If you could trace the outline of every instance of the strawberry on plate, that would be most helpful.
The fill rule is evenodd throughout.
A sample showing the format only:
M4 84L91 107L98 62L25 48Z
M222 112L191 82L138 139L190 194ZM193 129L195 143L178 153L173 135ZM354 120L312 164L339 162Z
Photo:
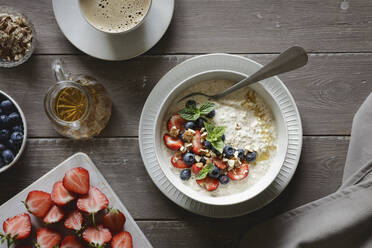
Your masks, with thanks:
M192 166L193 173L196 175L198 175L198 174L202 168L203 167L199 167L198 168L197 163L194 163Z
M75 197L63 186L63 182L61 181L54 183L53 189L51 193L51 198L52 200L56 205L63 206L67 204L71 201L75 199Z
M102 210L107 208L109 202L105 194L101 192L98 188L91 186L89 191L88 194L78 199L77 204L77 208L81 211L92 215L93 220L93 224L95 221L94 217L96 213Z
M91 246L96 248L100 248L105 247L106 244L111 241L112 237L112 235L109 229L105 228L101 225L97 225L99 226L92 227L88 227L83 233L83 237L86 242Z
M172 165L176 168L182 169L191 167L187 165L183 160L182 155L183 157L182 153L178 153L180 152L176 153L171 157L171 161Z
M31 191L29 192L25 202L24 203L28 211L35 216L43 219L53 205L50 194L42 191L40 191L34 190L36 191Z
M219 185L219 181L220 180L208 177L207 177L205 178L200 180L196 180L196 181L199 185L203 187L207 190L209 191L213 191L217 189Z
M61 244L60 248L84 248L84 247L74 236L70 235L71 236L66 236L63 240Z
M171 136L168 134L164 134L163 138L164 140L165 145L170 149L173 150L179 150L183 145L183 143L181 139L179 138L175 138Z
M82 213L77 210L73 210L75 211L70 212L64 222L64 226L69 229L77 231L80 231L82 228L84 219Z
M51 224L56 223L62 220L64 216L64 212L63 211L59 206L55 205L48 211L48 212L44 218L43 221L47 224Z
M228 172L228 176L233 180L241 180L247 177L249 172L249 169L248 164L242 164L240 167L233 169Z
M63 180L63 186L70 192L83 195L88 193L90 185L90 181L89 172L85 169L81 167L76 167L66 172L64 177Z
M126 231L124 231L122 232L117 234L112 238L111 247L114 248L132 248L133 246L132 237L130 233Z
M227 164L220 159L216 158L213 158L212 160L215 165L220 169L222 169L222 170L227 168Z
M6 235L0 234L0 239L1 243L5 241L6 240L9 248L11 244L12 244L17 240L25 239L29 237L32 229L31 222L29 214L25 213L24 213L11 217L5 220L3 224L3 229Z
M184 125L185 121L179 114L174 114L168 121L167 126L167 130L170 132L173 126L174 127L181 131L184 129Z
M113 233L117 233L123 230L124 225L126 221L126 217L124 215L120 210L112 208L110 208L108 212L104 215L103 220L103 226L107 228Z
M195 133L192 140L192 149L195 154L199 155L200 153L200 151L203 147L201 140L201 134L199 130L195 130Z
M53 248L58 247L59 244L61 240L61 235L58 233L50 230L46 228L41 228L37 231L36 236L36 247L39 248Z

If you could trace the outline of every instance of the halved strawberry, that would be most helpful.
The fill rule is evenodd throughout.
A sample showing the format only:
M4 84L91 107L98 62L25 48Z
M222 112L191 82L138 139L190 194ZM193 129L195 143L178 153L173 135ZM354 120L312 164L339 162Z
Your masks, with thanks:
M179 138L175 138L171 136L168 134L164 134L163 138L164 140L165 145L170 149L175 150L179 150L183 145L183 143L181 139Z
M121 211L117 209L112 208L104 215L103 219L103 223L102 223L104 227L109 228L109 230L113 233L117 233L123 230L124 225L126 221L126 217L124 215Z
M64 222L64 226L69 229L77 231L80 231L82 228L84 219L82 213L77 210L73 210L75 211L70 212Z
M184 129L184 125L185 121L179 114L174 114L168 121L167 126L167 130L169 131L173 128L171 127L175 127L179 130L182 131Z
M61 240L61 235L58 233L50 230L46 228L41 228L37 231L36 236L36 247L39 248L53 248L58 247L59 244Z
M60 206L63 206L67 204L71 201L75 199L75 197L63 186L63 182L61 181L54 183L53 189L51 193L51 198L54 203Z
M85 169L81 167L76 167L66 172L64 177L63 180L63 186L69 191L73 193L80 194L87 194L89 190L90 185L90 181L89 172Z
M205 188L209 191L213 191L217 189L219 185L219 180L213 178L207 177L201 180L196 180L197 183L201 186Z
M95 223L95 221L94 217L96 213L108 207L109 202L107 198L104 193L101 192L98 188L91 186L87 196L86 195L77 200L77 208L81 211L91 214L93 219L93 223Z
M222 169L222 170L227 168L227 164L220 159L214 158L212 160L215 165L220 169Z
M66 236L63 240L61 244L60 248L84 248L84 247L74 236L70 235L71 236Z
M53 205L50 194L42 191L30 191L24 203L28 211L35 216L40 218L44 218L50 209Z
M112 240L111 244L112 248L132 248L133 246L132 237L130 233L126 231L122 231L124 232L119 233L112 238Z
M197 167L196 163L192 165L192 169L194 174L197 175L200 171L202 168Z
M101 225L97 225L99 226L92 227L88 227L83 233L83 237L86 242L91 246L97 248L105 247L106 244L111 241L112 237L112 235L109 229L105 228Z
M64 216L64 213L62 209L56 205L54 205L48 212L46 216L44 217L43 222L47 224L51 224L56 223L62 220Z
M189 166L184 162L182 157L182 153L175 153L171 158L171 162L174 167L177 168L182 169L191 167Z
M193 147L192 148L193 152L198 155L200 154L200 149L202 149L203 148L201 140L201 134L199 130L195 130L195 135L193 136L192 143Z
M5 220L3 224L3 229L6 235L0 234L1 239L0 240L2 244L6 239L9 248L10 247L12 243L13 244L15 240L19 240L28 238L30 236L31 230L32 229L31 222L29 214L25 213L24 213L11 217Z
M248 164L243 164L238 168L233 169L228 172L228 176L233 180L241 180L247 177L249 172L249 169Z

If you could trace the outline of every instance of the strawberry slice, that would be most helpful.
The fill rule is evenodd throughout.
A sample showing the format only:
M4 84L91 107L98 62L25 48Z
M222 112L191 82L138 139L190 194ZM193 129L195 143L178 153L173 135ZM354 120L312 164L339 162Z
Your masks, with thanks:
M196 163L192 165L192 169L194 174L197 175L200 171L202 168L197 167L196 164Z
M179 150L183 145L183 143L181 139L179 138L175 138L171 136L168 134L164 134L163 138L164 140L165 145L170 149L173 150Z
M36 236L36 247L41 248L53 248L58 247L59 244L61 240L61 235L58 233L50 230L46 228L41 228L37 231Z
M56 205L54 205L48 212L46 216L44 217L43 222L47 224L51 224L56 223L62 220L64 216L64 213L62 209Z
M6 235L0 234L0 240L2 244L5 240L7 240L8 247L11 247L11 243L12 244L17 240L25 239L29 237L32 229L31 222L29 214L25 213L24 213L11 217L5 220L3 224L3 229Z
M109 202L107 198L104 193L101 192L98 188L91 186L88 195L81 197L77 202L77 208L81 211L91 214L93 219L93 222L95 225L95 221L94 217L96 213L108 207Z
M200 153L200 149L202 149L203 148L201 140L201 134L199 130L196 130L192 140L192 145L193 145L192 149L195 154L199 155Z
M83 236L84 240L92 246L98 248L105 247L106 244L111 241L112 237L111 233L109 229L105 228L101 225L100 225L93 227L89 227L84 231Z
M132 237L130 233L126 231L124 231L116 235L112 238L112 240L111 244L112 248L132 248L133 246Z
M222 169L222 170L227 168L227 164L220 159L214 158L212 160L215 165L220 169Z
M90 185L90 181L89 172L85 169L81 167L77 167L70 170L66 172L64 177L63 180L63 186L69 191L73 193L80 194L87 194L89 190Z
M83 225L83 221L84 219L82 213L77 210L73 210L75 211L70 212L66 219L65 218L64 225L65 227L72 230L79 231L81 230Z
M189 166L183 161L182 154L180 153L175 153L171 158L171 162L174 167L177 168L182 169L191 167Z
M70 235L71 236L66 236L63 240L61 244L60 248L84 248L84 247L74 236Z
M168 121L167 126L167 130L170 132L172 128L172 127L176 127L178 130L182 131L184 129L184 125L185 121L179 114L176 114L172 116L171 117Z
M117 233L123 230L124 225L126 221L126 217L124 215L120 210L111 208L104 216L103 219L103 226L107 228L113 233Z
M197 183L201 186L205 188L209 191L213 191L217 189L219 185L219 180L213 178L207 177L201 180L196 180Z
M247 177L249 172L249 169L248 164L243 164L238 168L233 169L228 172L228 176L233 180L241 180Z
M28 211L35 216L40 218L44 218L50 209L53 205L50 194L42 191L30 191L24 203Z
M67 204L71 201L75 199L75 197L63 186L63 182L61 181L54 183L53 189L51 193L51 198L54 203L60 206L63 206Z

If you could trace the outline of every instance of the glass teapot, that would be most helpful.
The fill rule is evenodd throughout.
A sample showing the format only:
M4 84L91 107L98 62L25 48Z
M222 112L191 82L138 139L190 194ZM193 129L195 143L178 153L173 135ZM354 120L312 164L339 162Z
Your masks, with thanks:
M44 99L44 107L47 115L56 131L63 136L75 139L86 139L98 135L106 126L111 117L112 107L112 103L103 85L91 77L83 75L79 75L73 76L69 73L65 73L62 60L58 59L51 64L56 77L57 83L49 89Z

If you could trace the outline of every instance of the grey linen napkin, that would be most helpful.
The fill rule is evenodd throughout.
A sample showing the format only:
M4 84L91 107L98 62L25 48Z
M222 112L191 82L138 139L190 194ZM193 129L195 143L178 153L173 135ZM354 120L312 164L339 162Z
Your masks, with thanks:
M372 172L372 128L372 95L371 93L355 115L353 121L351 137L343 177L342 185L335 193L282 214L248 231L243 237L240 242L240 248L252 247L266 248L331 248L335 247L340 248L359 248L372 247Z

